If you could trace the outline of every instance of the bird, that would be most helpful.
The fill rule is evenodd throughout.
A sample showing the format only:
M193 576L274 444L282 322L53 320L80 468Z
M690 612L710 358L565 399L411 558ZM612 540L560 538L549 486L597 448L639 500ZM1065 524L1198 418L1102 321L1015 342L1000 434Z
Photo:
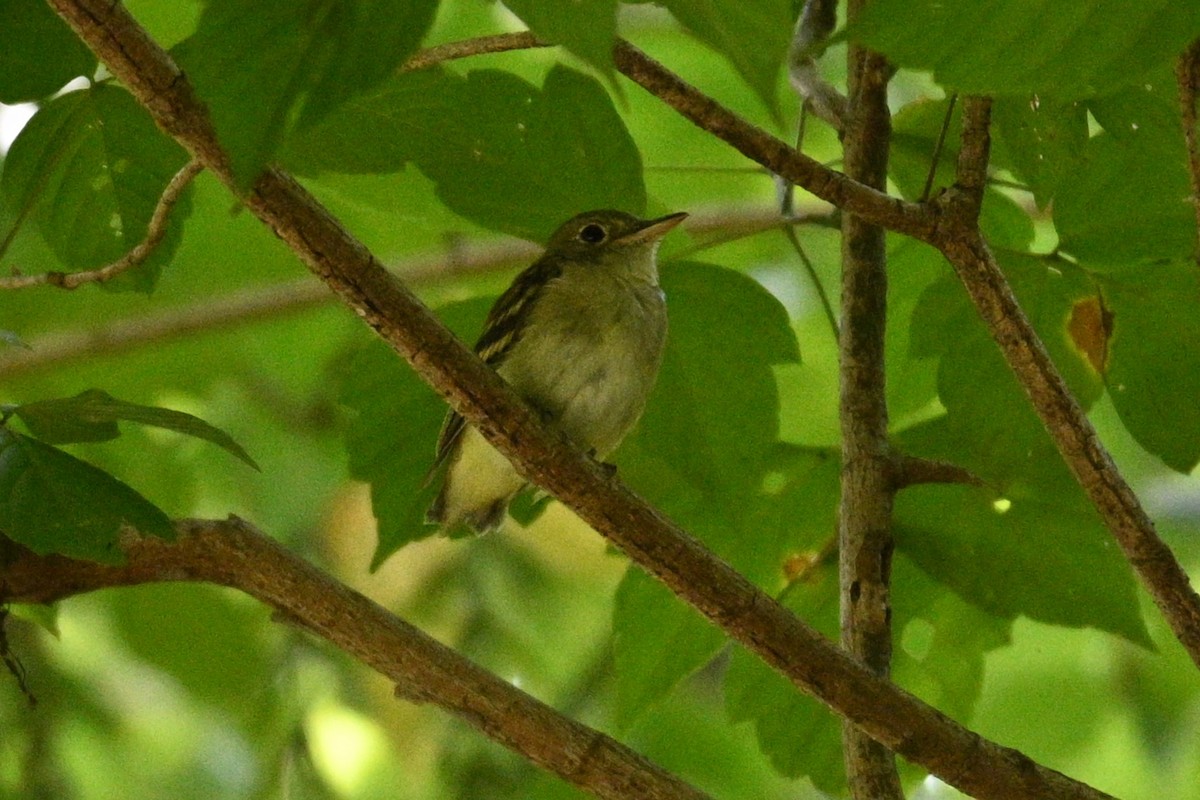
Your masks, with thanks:
M668 328L665 298L659 285L657 251L662 238L689 215L681 212L646 220L621 211L606 209L580 213L561 225L550 237L543 255L519 274L491 308L474 351L551 425L555 426L577 445L600 460L613 452L641 417L661 365ZM457 413L450 410L440 431L431 477L441 471L441 487L425 517L448 533L464 525L480 534L498 529L506 518L509 501L528 484L507 459Z

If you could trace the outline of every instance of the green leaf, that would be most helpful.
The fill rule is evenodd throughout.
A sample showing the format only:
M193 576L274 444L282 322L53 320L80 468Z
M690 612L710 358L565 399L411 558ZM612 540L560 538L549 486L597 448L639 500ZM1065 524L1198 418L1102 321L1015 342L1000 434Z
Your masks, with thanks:
M550 70L541 91L510 73L490 70L470 72L456 97L452 116L423 135L430 145L417 161L422 171L436 182L438 196L455 212L485 227L542 242L567 218L578 212L611 207L641 216L647 204L640 155L606 93L596 80L561 65Z
M1196 297L1200 297L1200 281L1194 261L1138 265L1100 276L1105 307L1112 315L1112 332L1105 381L1114 405L1127 429L1145 449L1162 459L1171 468L1188 475L1200 460L1200 349L1200 319L1195 312Z
M436 528L425 523L423 518L438 488L425 480L434 461L438 433L447 405L383 341L372 339L350 359L342 377L339 400L355 414L346 430L346 446L351 477L370 483L373 512L376 518L379 536L371 567L375 570L392 554L406 544L438 533ZM464 340L474 341L493 299L480 298L438 310L444 322Z
M762 498L764 478L776 468L779 405L772 365L798 360L799 352L785 311L774 297L744 275L708 265L690 262L667 264L661 273L671 315L668 344L657 386L640 425L615 457L622 479L754 581L775 586L782 579L785 554L796 547L795 540L813 529L798 525L796 515L771 516L772 505ZM618 591L614 617L614 653L617 684L616 716L619 725L627 725L715 653L724 637L691 609L642 572L631 567ZM806 477L815 464L803 457L791 467Z
M1114 3L1107 0L999 0L971 3L947 3L940 0L877 0L869 5L849 32L851 37L885 53L891 61L904 68L933 71L935 79L944 87L958 92L989 95L1045 93L1063 101L1106 93L1141 80L1172 59L1200 33L1200 5L1164 0L1136 4Z
M617 0L578 0L564 3L559 0L504 0L504 4L527 24L532 32L545 41L560 45L610 76L613 72L612 51L617 29L616 20Z
M256 469L260 468L246 451L225 432L190 414L165 408L140 405L118 400L102 390L90 389L72 397L38 401L17 406L13 411L39 439L52 444L104 441L116 438L119 434L117 422L123 420L166 429L211 442Z
M5 0L0 5L0 31L4 31L4 46L0 48L0 102L9 105L37 100L50 95L78 76L90 76L95 70L97 62L95 56L43 0Z
M1043 96L1005 96L994 99L992 114L996 135L1008 156L1014 173L1032 190L1038 206L1044 209L1063 181L1079 169L1088 139L1087 113L1083 103L1071 101L1062 102Z
M1105 526L1088 505L1052 494L1011 498L986 488L930 485L908 488L896 498L896 545L925 572L989 614L1010 618L1020 614L1045 623L1075 627L1089 626L1117 634L1137 643L1149 645L1148 635L1141 617L1133 574Z
M281 156L284 165L301 175L312 175L323 171L361 174L397 172L420 155L436 148L444 130L458 121L458 109L463 106L464 79L438 67L393 75L370 89L347 100L339 113L294 134L287 142Z
M1052 447L1049 439L997 347L969 301L956 276L947 275L927 288L912 316L912 354L924 358L940 356L938 371L938 394L949 415L949 424L972 444L970 466L987 479L1007 482L1027 479L1035 454ZM996 254L1024 311L1080 403L1087 409L1103 391L1099 376L1071 337L1069 325L1077 304L1096 300L1097 288L1080 268L1060 259L1035 257L1000 251ZM1056 468L1061 466L1061 459L1051 459Z
M13 143L0 184L0 196L14 219L19 221L33 214L48 245L64 266L72 270L94 269L120 258L144 239L152 214L167 183L186 162L186 152L158 130L146 111L123 89L101 84L56 98L40 109ZM148 291L179 242L182 220L190 210L186 195L175 209L167 237L145 263L135 270L129 288Z
M240 185L246 189L274 155L290 130L314 125L355 94L373 87L395 71L416 49L431 24L437 4L434 0L309 0L303 3L262 3L251 0L213 0L205 7L196 33L171 51L210 109L219 136L226 149Z
M1191 189L1181 148L1157 149L1151 141L1125 141L1105 132L1091 138L1082 152L1082 164L1064 180L1056 197L1054 215L1062 250L1094 266L1189 257L1195 246L1195 215L1189 201Z
M660 0L674 16L702 41L726 57L763 101L767 108L778 117L779 113L777 90L780 67L784 63L795 19L791 2L787 0Z
M119 563L122 559L118 537L124 525L132 526L140 533L170 540L176 536L171 521L165 514L130 487L103 471L50 446L0 427L0 529L10 538L40 554L58 553L63 555L108 563Z
M1052 485L1066 492L1078 489L992 338L978 316L956 276L948 274L926 288L912 315L912 356L922 359L938 357L938 395L949 416L943 422L963 446L947 452L906 451L959 462L1014 497L1028 491L1044 491ZM1042 258L997 251L998 257L1024 311L1078 400L1087 409L1102 392L1100 377L1072 339L1069 326L1077 304L1096 301L1097 290L1081 269L1059 259Z

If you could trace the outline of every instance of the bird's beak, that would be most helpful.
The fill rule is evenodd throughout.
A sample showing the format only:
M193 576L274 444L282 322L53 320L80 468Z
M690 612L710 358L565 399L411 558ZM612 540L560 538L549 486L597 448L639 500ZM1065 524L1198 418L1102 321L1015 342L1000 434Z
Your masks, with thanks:
M656 242L690 215L685 212L678 212L647 221L637 230L617 240L623 244L630 244L642 242Z

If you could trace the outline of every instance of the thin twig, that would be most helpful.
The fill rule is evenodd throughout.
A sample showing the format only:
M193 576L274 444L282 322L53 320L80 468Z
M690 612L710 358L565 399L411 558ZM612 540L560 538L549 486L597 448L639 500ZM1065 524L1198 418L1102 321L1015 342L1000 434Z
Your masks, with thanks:
M800 259L812 287L816 293L828 323L834 339L838 339L839 331L839 324L832 303L812 261L803 247L793 226L786 226L782 230Z
M0 568L0 584L6 601L47 603L101 588L171 581L207 582L240 590L274 609L276 617L327 640L392 681L404 699L435 704L569 782L604 798L650 797L660 800L699 800L708 796L610 737L565 716L460 655L300 558L240 518L223 520L184 520L176 523L178 537L174 542L127 533L121 541L126 563L114 566L56 556L39 556L22 549L15 559Z
M1177 63L1176 72L1180 98L1181 121L1186 144L1192 189L1191 201L1196 215L1196 245L1195 258L1200 266L1200 128L1197 117L1197 105L1200 93L1200 39L1196 39L1180 57Z
M969 97L964 101L963 130L956 185L936 200L944 221L932 242L954 267L977 309L1065 461L1106 524L1138 576L1195 664L1200 667L1200 599L1169 546L1159 537L1154 525L1116 466L1027 319L977 225L981 192L986 181L989 141L990 104L982 98Z
M65 289L73 289L88 283L103 283L143 263L161 243L169 228L170 214L186 189L204 167L198 160L193 159L177 172L167 184L157 203L148 224L146 234L142 241L120 258L103 267L87 271L68 273L53 271L28 276L16 275L0 279L0 290L18 289L41 285L50 285Z
M921 202L926 202L930 195L940 161L941 155L952 118L957 99L957 93L951 93L947 107L930 161L930 166L920 198Z
M405 62L401 70L407 72L430 68L446 61L481 55L552 46L550 44L540 41L531 31L477 37L472 39L451 42L424 49Z
M842 308L839 347L840 419L843 463L838 546L841 644L848 652L881 678L890 676L892 653L891 561L893 552L892 517L894 494L889 447L884 333L887 307L887 255L885 230L852 214L844 214L842 230ZM881 190L886 186L892 123L886 97L891 70L884 57L852 42L847 54L850 105L843 137L844 169L850 178ZM843 756L851 796L857 800L904 800L893 752L849 723L842 723ZM853 21L861 12L866 0L849 0L847 13Z
M872 674L628 490L613 473L543 426L540 417L455 337L300 185L279 170L269 169L260 176L243 202L317 274L528 479L548 490L666 586L803 690L857 723L870 735L947 782L979 798L1102 798L1108 795L1033 762L1014 750L988 742L916 698ZM122 6L107 0L49 0L53 7L164 128L204 161L205 165L232 190L238 189L229 161L187 79ZM923 229L936 224L925 207L901 205L844 179L830 178L821 191L895 220L899 224ZM780 174L809 181L816 162ZM782 160L791 148L785 148L774 155Z

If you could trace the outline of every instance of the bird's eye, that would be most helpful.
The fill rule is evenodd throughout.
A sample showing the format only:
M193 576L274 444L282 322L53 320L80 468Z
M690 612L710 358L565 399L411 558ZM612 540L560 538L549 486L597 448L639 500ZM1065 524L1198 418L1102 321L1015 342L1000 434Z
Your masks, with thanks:
M579 230L578 239L589 244L594 244L602 242L606 239L608 234L604 227L595 223L589 223Z

